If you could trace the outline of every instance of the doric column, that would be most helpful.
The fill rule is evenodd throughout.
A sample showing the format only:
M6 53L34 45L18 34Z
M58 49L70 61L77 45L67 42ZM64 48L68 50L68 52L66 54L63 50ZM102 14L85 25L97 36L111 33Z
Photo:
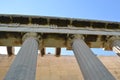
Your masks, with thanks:
M32 37L26 37L26 39L24 39L24 42L22 46L21 47L21 48L12 64L11 65L11 66L4 79L5 80L35 80L36 66L38 51L38 41L35 37L31 36Z
M109 37L107 40L107 43L105 44L109 44L108 45L111 49L112 50L119 55L120 55L120 37L118 36L111 36L113 37Z
M113 50L113 51L117 53L118 56L120 56L120 40L117 40L113 41L113 46L112 44Z
M114 42L113 40L113 45L111 46L116 46L120 47L120 40L115 40Z
M45 54L45 48L42 48L41 51L41 56L44 56Z
M10 46L5 47L7 48L7 50L8 56L12 56L14 53L14 48Z
M56 51L56 55L54 56L59 57L61 53L61 48L58 48L57 46Z
M115 80L115 79L111 74L101 62L94 54L82 39L78 38L75 38L73 41L72 46L74 53L80 68L83 74L84 80Z

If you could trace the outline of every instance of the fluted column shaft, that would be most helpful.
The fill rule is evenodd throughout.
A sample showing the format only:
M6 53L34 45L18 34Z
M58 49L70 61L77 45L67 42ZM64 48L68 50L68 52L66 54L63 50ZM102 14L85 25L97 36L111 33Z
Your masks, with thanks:
M114 42L113 40L112 47L119 47L120 49L120 40L115 40Z
M8 56L12 56L14 54L14 50L12 46L7 46L7 50Z
M44 56L45 54L45 48L42 48L41 51L41 56Z
M84 80L115 80L115 79L111 74L101 62L93 53L90 49L82 39L75 39L73 42L72 46L74 53L79 65L81 70L83 74Z
M56 50L56 56L59 57L61 53L61 48L57 47Z
M15 59L11 65L11 66L4 79L5 80L35 80L36 66L38 51L38 44L37 40L31 37L32 38L27 38L24 42L22 46Z
M114 40L112 44L113 49L114 53L115 51L119 57L120 55L120 40Z

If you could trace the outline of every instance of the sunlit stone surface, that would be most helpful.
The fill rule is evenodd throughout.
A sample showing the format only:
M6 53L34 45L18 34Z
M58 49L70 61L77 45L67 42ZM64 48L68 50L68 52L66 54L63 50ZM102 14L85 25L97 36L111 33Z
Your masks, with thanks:
M49 55L45 55L44 57L41 57L41 55L39 55L37 60L36 79L37 80L83 80L83 78L76 60L74 56L66 56L56 57L52 55L53 56ZM120 80L120 58L117 56L100 56L98 57L107 68L112 74L116 79L116 80ZM10 66L12 62L15 57L16 56L9 57L6 55L7 56L0 55L0 80L4 80L3 79Z

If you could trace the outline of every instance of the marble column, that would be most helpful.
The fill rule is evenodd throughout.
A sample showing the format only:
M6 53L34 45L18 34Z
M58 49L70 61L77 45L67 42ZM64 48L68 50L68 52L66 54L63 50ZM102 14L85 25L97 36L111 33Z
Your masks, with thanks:
M32 37L26 39L25 40L22 46L21 47L21 48L18 53L13 62L11 65L11 66L8 71L4 79L5 80L35 80L36 66L37 61L38 49L38 43L36 39Z
M114 40L112 44L113 49L114 53L115 51L119 57L120 55L120 40Z
M41 56L44 56L45 54L45 48L42 48L41 51Z
M78 63L81 70L83 74L84 80L116 80L113 76L106 68L101 62L94 54L82 39L74 39L72 45L73 50Z
M14 53L14 48L10 46L5 47L7 48L7 50L8 56L12 56Z
M112 46L119 47L118 49L120 49L120 40L115 40L114 42L113 40Z
M59 57L61 53L61 48L56 48L56 57Z

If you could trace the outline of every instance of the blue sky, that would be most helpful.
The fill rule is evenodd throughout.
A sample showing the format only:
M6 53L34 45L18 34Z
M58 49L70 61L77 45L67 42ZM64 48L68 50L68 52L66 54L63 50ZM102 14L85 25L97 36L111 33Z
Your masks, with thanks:
M116 21L120 21L119 14L120 16L120 0L1 0L0 3L0 13L7 14L19 14L36 15L53 16L70 17L76 18L91 19L103 20Z
M101 48L91 48L91 49L95 55L100 56L115 56L116 54L114 52L110 51L105 51ZM74 55L73 51L71 50L66 50L66 48L62 48L61 51L61 55ZM46 54L49 52L53 54L55 54L55 48L46 48L47 52L46 50Z
M0 14L15 14L32 15L49 16L68 17L73 18L92 19L99 20L115 21L120 22L120 0L1 0L0 3ZM101 50L97 50L98 53L100 51L105 54L106 52L102 52L104 51L100 49ZM96 52L96 49L94 49L95 51ZM108 52L106 53L109 53L109 50Z
M110 51L105 51L101 48L91 48L91 49L95 55L102 56L115 56L116 54L114 52ZM61 51L61 55L74 55L73 51L71 50L66 50L66 48L62 48ZM55 55L55 48L53 47L47 47L46 50L46 54L50 53L54 55ZM0 54L7 54L7 51L5 46L1 46L0 49ZM19 52L20 48L21 47L15 47L15 54L17 54Z

